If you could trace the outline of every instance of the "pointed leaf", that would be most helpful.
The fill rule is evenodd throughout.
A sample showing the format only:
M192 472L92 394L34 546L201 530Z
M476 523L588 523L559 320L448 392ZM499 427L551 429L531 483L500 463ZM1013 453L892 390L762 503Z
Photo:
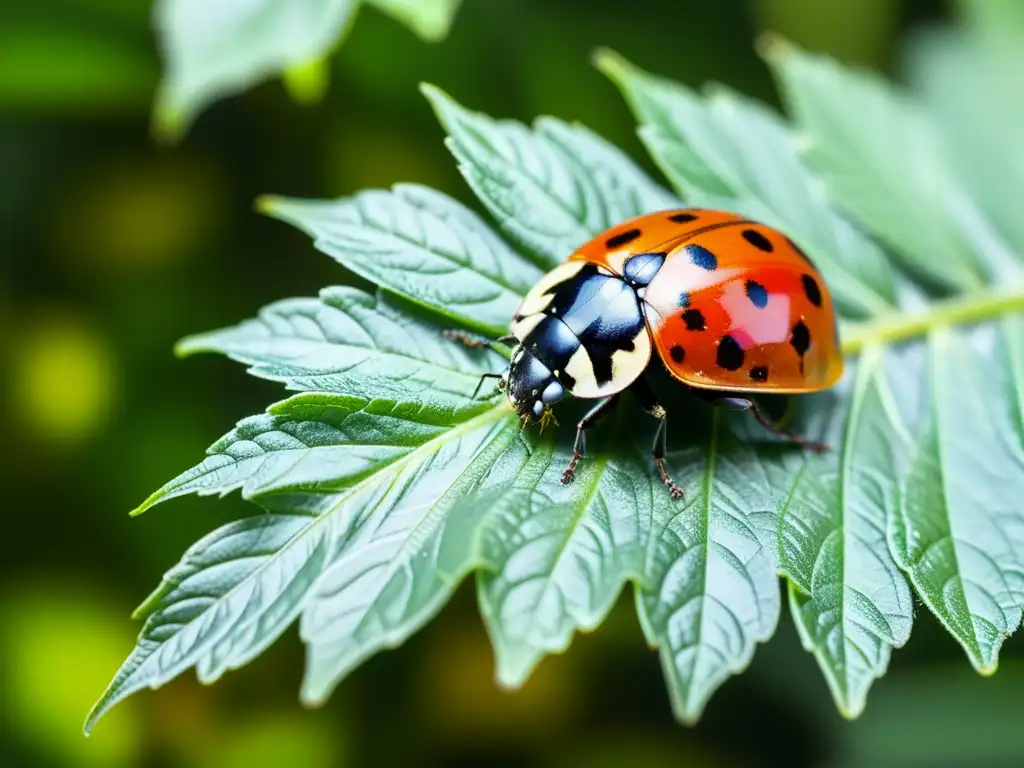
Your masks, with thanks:
M675 715L687 724L696 721L710 697L729 675L742 671L751 661L757 643L768 639L775 630L781 605L776 572L776 505L772 489L774 473L752 448L723 436L720 415L715 415L710 444L671 454L671 462L688 494L684 507L663 502L665 495L655 496L655 518L642 587L637 590L638 610L648 643L659 649Z
M1024 459L1018 410L1022 388L1019 370L999 363L1016 354L1013 344L1022 341L1016 321L1005 338L1006 350L999 349L1000 340L992 328L979 329L967 335L940 328L930 333L928 374L931 402L910 466L900 513L891 519L889 533L894 554L922 598L964 648L973 665L982 673L994 672L1001 642L1020 625L1024 594L1024 518L1019 501L1024 497Z
M426 461L414 463L395 473L387 488L380 486L344 499L345 515L358 515L359 521L312 591L301 621L301 635L308 645L307 667L302 690L303 700L313 704L322 703L345 676L371 654L400 644L438 612L467 573L482 564L481 535L492 512L488 503L493 485L509 485L528 456L528 447L509 411L506 417L485 429L478 429L442 449Z
M158 0L154 12L154 23L164 55L167 74L156 104L156 120L160 131L173 138L187 130L195 115L216 98L235 93L286 69L320 58L339 40L358 6L358 0L244 0L240 2L209 2L205 0Z
M368 399L400 399L417 398L436 407L456 411L477 406L470 398L483 372L492 370L497 357L467 350L463 345L443 340L438 328L427 326L417 320L386 295L372 296L351 287L326 288L318 299L290 299L270 305L260 312L259 317L231 327L190 337L176 347L180 355L218 351L248 365L253 374L284 383L291 389L341 393Z
M430 41L437 41L446 37L461 0L366 0L369 4L375 6L404 24L423 39Z
M413 402L381 410L372 402L359 410L351 397L299 395L282 404L263 431L246 422L215 446L211 458L155 494L140 509L184 493L226 493L236 488L272 506L278 497L292 500L282 506L305 514L257 517L217 531L190 553L141 611L152 611L138 648L126 662L90 716L87 729L112 705L143 686L156 687L196 664L201 678L209 681L259 654L305 607L314 612L311 626L317 627L317 616L343 617L364 610L366 617L389 616L387 622L366 621L339 643L352 650L338 655L339 638L332 634L326 641L331 664L320 663L317 633L307 634L314 649L305 689L309 700L325 694L350 667L373 652L399 641L419 627L448 597L476 560L476 529L485 508L469 499L497 465L502 471L495 483L515 476L522 449L514 440L519 433L514 414L506 407L494 407L454 425L447 414L435 414ZM338 580L361 567L382 578L380 591L369 593L361 582L353 589L342 589ZM256 520L280 523L264 536ZM463 514L445 515L459 500L467 505ZM416 556L406 561L398 555L407 551ZM384 564L374 558L389 553ZM324 577L323 591L314 585ZM505 447L513 452L502 461Z
M532 130L515 121L498 121L463 108L441 90L425 84L423 90L449 135L447 143L472 189L510 235L536 253L538 264L547 269L565 260L574 250L596 234L632 216L679 205L678 201L651 181L623 153L583 127L548 118L539 119Z
M1019 126L1024 120L1024 90L1020 86L1019 74L1024 66L1024 47L1017 45L1009 47L991 46L958 28L931 31L916 36L910 49L910 81L933 112L948 144L948 154L958 178L964 185L962 192L994 223L1014 247L1010 249L1018 266L1024 258L1024 222L1016 203L1024 194L1024 148L1019 141ZM994 3L980 2L977 6L998 6Z
M641 577L650 521L650 509L653 495L669 497L663 486L653 487L651 468L637 452L601 450L581 462L575 482L565 487L559 480L573 453L567 446L555 451L546 443L540 445L507 493L493 502L492 517L484 543L487 568L494 573L481 578L479 593L481 611L495 647L498 680L505 686L520 687L545 654L565 652L575 632L593 630L610 610L627 579ZM612 445L628 445L628 426L634 422L621 419Z
M167 573L160 587L138 611L149 613L136 647L87 718L85 729L87 734L103 714L123 698L145 687L158 687L196 664L204 681L211 682L227 670L245 664L272 643L296 617L301 598L319 574L327 557L328 543L314 517L301 515L264 515L240 520L218 529L188 549L181 562Z
M507 333L508 323L522 298L541 274L537 268L517 257L476 215L449 197L417 185L397 185L392 192L375 190L330 202L267 197L260 203L266 213L295 225L314 238L316 247L366 279L455 321L496 337Z
M947 289L956 290L980 286L982 274L970 244L950 221L948 190L956 187L934 125L917 105L872 74L847 69L827 57L805 53L788 44L777 41L767 49L767 57L799 125L808 136L807 160L823 174L832 195L895 249L910 269Z
M913 610L908 585L889 552L886 536L887 519L898 510L900 473L906 464L907 441L894 397L887 383L882 347L872 346L864 351L842 395L844 402L832 439L834 452L811 458L803 468L780 517L780 569L790 580L790 606L805 647L815 654L841 713L851 718L861 714L871 682L885 673L892 647L901 647L909 637Z
M609 51L598 56L598 66L619 86L641 123L639 132L648 150L678 191L696 204L710 197L757 200L773 214L769 223L781 228L812 256L842 308L861 317L893 309L892 272L881 250L832 208L819 183L799 158L793 138L782 120L766 107L721 87L703 98L680 84L647 74Z
M494 410L494 403L477 403L458 412L415 401L399 402L310 393L298 395L270 407L267 414L247 418L208 450L208 458L155 492L135 513L140 513L157 503L188 494L223 494L241 487L244 498L295 490L337 491L411 453L415 449L443 434L453 426L482 411Z

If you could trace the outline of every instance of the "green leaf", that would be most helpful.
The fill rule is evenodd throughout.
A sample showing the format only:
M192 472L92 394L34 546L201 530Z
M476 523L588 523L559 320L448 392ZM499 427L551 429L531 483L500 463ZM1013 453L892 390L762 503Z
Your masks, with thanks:
M282 71L322 57L338 42L358 7L358 0L304 0L213 3L203 0L158 0L154 13L154 21L165 60L166 78L157 99L155 116L157 131L173 139L186 131L196 114L215 99L236 93Z
M1019 318L1005 324L1002 336L989 326L968 335L941 328L930 333L927 379L930 390L930 403L905 482L906 486L899 514L890 518L890 535L893 551L923 600L961 644L979 673L993 673L1002 641L1020 625L1024 598L1024 520L1019 504L1024 492L1024 459L1019 405L1024 387L1018 353L1024 340Z
M679 192L693 203L733 199L733 209L749 198L759 202L771 215L767 222L784 230L812 256L842 308L853 315L865 316L893 309L892 271L882 252L844 217L837 213L820 188L820 184L799 159L793 138L782 120L766 107L720 87L703 99L680 84L645 73L612 52L604 51L597 56L597 65L619 86L640 122L639 133L649 152Z
M194 548L138 613L149 613L139 644L88 718L87 730L116 702L142 687L156 687L195 664L201 679L210 680L252 658L273 641L301 611L311 659L303 694L310 701L321 699L352 666L375 651L401 641L433 614L477 560L476 531L487 507L471 500L494 465L503 470L496 478L512 478L525 456L514 414L502 404L460 419L416 402L362 401L331 395L302 394L274 407L272 416L249 419L210 449L210 457L154 494L138 511L184 493L223 494L240 487L244 496L291 513L250 518L217 531ZM360 580L370 573L375 590Z
M901 439L877 347L872 348L851 392L841 389L845 414L829 439L841 449L814 459L801 469L780 514L780 568L791 579L790 602L804 644L817 656L840 710L851 717L860 713L871 681L884 672L891 647L902 645L909 635L911 616L909 589L887 549L884 525L896 502L894 468L887 462ZM783 228L813 255L841 306L856 315L892 315L893 301L892 275L883 253L833 208L817 180L802 163L786 126L768 109L720 88L703 98L674 82L648 75L609 51L598 55L597 64L620 87L641 122L640 134L650 152L679 190L689 196L756 200L773 214L767 222ZM689 720L697 715L702 698L680 711ZM746 648L732 663L747 663Z
M956 4L972 30L1000 42L1019 44L1019 36L1024 30L1024 8L1015 0L959 0Z
M455 412L476 406L468 399L479 382L480 374L491 369L487 358L444 340L436 328L427 326L400 306L397 300L382 293L375 297L350 287L324 289L318 299L294 299L277 302L261 311L259 317L232 327L187 338L176 347L179 354L188 355L203 352L219 352L250 366L251 374L285 383L290 389L332 392L368 399L389 399L414 398Z
M445 604L464 576L482 563L480 535L491 512L486 502L494 492L493 485L510 483L530 453L510 410L502 408L489 411L448 434L430 450L389 471L388 484L374 482L371 486L332 502L330 513L358 518L358 524L347 533L345 543L315 585L302 615L301 634L308 646L307 667L302 689L303 700L312 704L323 702L343 677L372 653L398 645L427 621Z
M540 118L532 130L515 121L496 121L484 115L464 109L440 89L430 85L421 86L449 135L446 142L469 185L507 233L534 253L537 263L548 269L565 260L578 247L598 233L634 215L680 205L678 201L654 183L621 152L585 128L549 118Z
M447 35L461 0L366 0L369 4L375 6L402 23L422 38L429 41L438 41L444 39Z
M494 404L466 402L460 410L426 401L395 401L306 392L270 407L267 414L246 419L209 449L207 459L162 487L134 512L140 514L154 504L186 494L223 494L241 487L245 498L255 498L266 493L315 489L319 492L338 491L389 465L473 415L496 408Z
M827 57L805 53L788 44L776 40L766 48L767 58L808 141L806 156L811 165L821 172L835 198L895 249L912 271L947 289L957 291L982 285L982 270L970 244L951 220L952 202L948 192L956 186L935 127L919 106L870 73L846 69Z
M417 185L397 185L392 192L375 190L329 202L264 197L260 205L266 213L295 225L314 238L316 247L358 274L414 302L436 310L455 323L461 323L496 338L507 333L508 323L523 296L540 276L540 270L517 257L476 215L449 197Z
M227 670L245 664L272 643L294 619L301 599L325 564L329 541L314 517L302 515L264 515L244 519L219 528L189 549L180 563L165 575L162 584L136 613L149 613L137 646L87 717L85 728L87 735L100 717L116 703L141 688L159 686L195 665L201 679L211 683Z
M565 651L576 632L595 629L629 581L648 643L659 648L676 715L692 722L727 676L740 671L777 624L779 570L789 577L793 616L845 715L858 714L870 685L911 630L910 592L898 567L984 671L994 668L1000 643L1019 623L1024 602L1024 514L1024 321L1005 315L1024 306L1020 267L979 203L953 188L948 199L966 204L940 223L977 243L965 262L932 261L928 278L946 280L960 268L998 276L998 284L929 304L921 285L896 280L902 312L887 307L895 291L889 269L869 266L881 253L840 214L793 152L788 131L772 113L730 94L700 98L615 62L617 77L648 126L643 135L675 182L699 198L756 207L804 232L852 299L874 295L886 304L859 306L870 317L843 330L845 351L864 355L835 390L799 400L788 427L830 439L835 450L815 458L771 442L746 413L728 417L666 397L673 442L667 466L689 494L685 503L672 502L652 466L649 445L656 424L629 404L594 433L573 485L557 482L572 454L570 425L553 437L523 430L499 393L473 397L479 376L502 363L491 351L468 351L442 338L434 320L499 335L539 271L619 219L677 203L617 151L582 128L542 119L533 130L466 111L435 89L426 87L468 181L509 232L531 249L533 265L514 252L481 219L445 196L411 185L328 202L269 199L264 206L314 236L317 246L384 290L375 298L346 287L272 305L253 321L183 341L180 352L221 351L252 366L253 372L304 392L238 424L201 463L154 494L139 510L183 493L222 494L237 489L269 513L219 530L192 551L146 604L143 637L88 722L135 689L158 686L191 666L207 681L250 660L297 618L309 652L302 699L318 704L368 655L401 643L441 608L465 575L476 570L481 612L496 649L499 682L519 686L546 654ZM912 261L928 261L931 233L904 239ZM909 143L929 124L909 119L898 132ZM900 177L882 197L907 195L910 181ZM933 189L916 213L938 216ZM858 182L866 192L877 180L868 174ZM837 84L849 76L825 67Z
M895 398L888 385L882 347L867 347L842 392L843 405L831 437L837 456L813 457L802 469L780 516L780 567L790 581L789 595L792 612L805 647L816 656L841 713L856 718L863 710L869 685L885 673L892 647L901 647L909 638L913 609L908 584L889 553L886 536L887 521L899 508L900 469L907 463L908 442ZM907 374L909 366L897 366L899 373Z
M776 567L776 500L773 490L781 479L771 460L746 442L729 439L723 432L720 415L714 419L709 443L671 455L678 481L689 491L684 508L670 502L663 492L654 496L655 519L645 564L643 586L638 589L638 612L649 644L659 648L675 714L682 722L695 723L709 698L728 676L740 672L749 664L757 643L768 639L776 627L780 604Z
M1024 258L1024 221L1015 202L1024 194L1024 148L1019 144L1017 127L1024 119L1024 91L1020 87L1018 74L1024 66L1024 46L1002 47L987 45L975 35L967 35L960 28L931 30L915 37L907 53L910 83L933 112L948 146L950 161L964 187L962 194L983 210L1013 247L1009 249L1019 265Z
M664 488L653 484L651 468L643 452L621 451L616 456L604 450L581 462L575 481L567 487L558 482L573 453L567 447L553 451L549 442L538 447L509 491L493 501L492 521L483 544L489 575L480 580L479 604L495 648L498 682L507 687L520 687L545 654L565 652L576 630L594 630L611 608L627 579L641 578L650 525L651 506L655 497L669 498ZM615 435L604 439L625 447L631 442L627 430L639 417L618 419Z

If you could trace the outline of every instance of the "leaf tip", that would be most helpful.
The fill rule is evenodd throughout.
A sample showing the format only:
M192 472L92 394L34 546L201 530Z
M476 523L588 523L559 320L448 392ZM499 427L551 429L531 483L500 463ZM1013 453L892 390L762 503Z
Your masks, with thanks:
M542 659L544 654L529 646L525 646L519 649L506 649L506 653L498 652L495 674L495 684L502 690L506 692L514 692L520 690L527 681Z
M321 684L314 686L312 682L307 679L302 685L300 690L299 697L300 704L307 709L317 709L322 707L328 702L330 695L330 688Z
M847 721L853 721L858 719L863 712L865 704L862 697L861 701L851 702L845 699L841 700L837 698L836 703L837 710L842 718Z
M761 58L767 61L777 61L796 49L788 40L778 33L773 31L764 31L757 36L754 44L755 50Z
M180 143L187 132L190 122L190 117L184 108L174 104L163 91L155 101L151 117L150 132L155 142L161 145L170 146Z
M627 76L633 73L636 69L631 63L620 54L611 48L600 46L593 51L590 58L593 65L596 69L618 84L623 83Z
M254 202L254 209L260 214L272 217L278 217L280 204L284 200L280 196L274 195L259 195Z
M199 335L192 335L181 339L173 345L173 355L179 359L184 359L200 352L204 351L205 348L202 343L203 336Z
M445 113L455 102L449 94L439 87L431 83L425 81L421 81L418 86L421 94L425 97L435 113L438 119L443 123L445 120Z
M330 69L325 55L315 57L299 63L285 69L282 74L282 79L284 86L292 100L301 105L313 105L322 101L328 89L330 80Z
M99 720L109 709L115 703L111 700L109 687L96 702L92 706L86 716L82 728L83 735L86 739L90 737L95 726Z
M161 501L163 495L161 491L156 491L148 497L139 505L129 512L129 516L134 518L139 516L152 507Z

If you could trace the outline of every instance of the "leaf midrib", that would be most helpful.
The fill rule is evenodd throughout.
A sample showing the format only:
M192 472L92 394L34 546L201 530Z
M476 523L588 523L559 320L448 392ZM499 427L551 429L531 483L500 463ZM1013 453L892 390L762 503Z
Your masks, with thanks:
M872 346L862 358L855 387L847 414L844 432L838 484L838 500L839 528L842 538L842 545L840 549L842 579L839 592L839 623L842 628L843 642L839 644L838 651L842 656L841 664L844 671L842 684L845 708L850 709L850 669L847 663L847 644L850 640L850 634L847 628L847 597L846 588L848 583L847 566L848 561L847 552L850 537L847 529L848 517L846 513L849 506L849 481L852 471L854 455L853 443L861 422L860 414L862 413L867 391L879 363L879 348Z
M426 452L435 444L441 446L479 427L498 420L506 411L511 414L511 408L504 404L467 421L422 444L404 456L342 491L334 503L322 513L312 518L309 524L301 529L274 552L267 556L267 562L255 569L244 579L218 598L218 602L229 598L241 585L266 568L269 562L276 559L293 545L331 517L350 497L371 483L389 475L393 478L419 454ZM154 612L159 608L154 604Z
M940 342L944 340L942 336L935 334L930 336L933 347L929 352L928 376L930 381L931 399L930 409L935 422L935 451L940 475L941 491L943 499L942 512L947 524L954 577L959 587L967 614L967 628L969 632L970 649L978 663L982 661L981 647L972 620L973 615L967 596L959 563L956 538L949 504L950 492L948 484L949 475L945 459L945 441L944 420L940 411L945 392L945 377L939 375L937 367L942 356L938 347ZM950 614L950 619L954 618L944 598L942 604L943 611ZM945 334L946 328L939 332Z
M385 572L377 581L378 586L373 602L377 600L401 562L401 556L407 549L412 538L427 522L435 520L438 506L444 501L451 491L473 467L475 463L493 443L502 437L502 431L498 430L488 438L485 444L481 445L472 458L448 485L444 493L432 502L425 505L427 511L405 534L400 545L385 567ZM354 629L353 634L363 629L368 615L371 611L365 611ZM378 511L379 507L378 501L371 513ZM397 472L392 478L392 485L398 476ZM441 578L440 572L435 572L436 577ZM327 513L331 512L336 508L332 507Z
M987 289L932 303L923 312L905 313L894 311L869 321L849 325L842 338L842 353L847 356L857 355L866 347L872 344L889 344L924 336L936 329L945 326L957 326L985 321L1013 312L1024 312L1024 287L1018 285L1012 290Z
M700 591L701 608L695 635L697 641L694 656L694 666L695 670L704 645L703 632L705 622L708 573L710 536L711 493L713 486L714 469L717 459L718 439L721 417L717 409L712 415L712 422L707 454L707 463L703 483L703 533L702 548L704 553ZM694 692L692 686L688 692L687 699L688 709L691 713L700 707L700 701L694 702L690 697Z
M537 602L539 606L548 594L554 582L554 576L568 548L569 544L597 494L601 482L610 460L608 451L602 451L598 460L590 465L595 467L593 474L593 480L580 503L576 512L559 547L552 560L552 566L544 577L544 582L541 588L540 597ZM527 628L526 637L531 637L538 618L538 611L533 611ZM554 452L550 458L554 459L558 454Z

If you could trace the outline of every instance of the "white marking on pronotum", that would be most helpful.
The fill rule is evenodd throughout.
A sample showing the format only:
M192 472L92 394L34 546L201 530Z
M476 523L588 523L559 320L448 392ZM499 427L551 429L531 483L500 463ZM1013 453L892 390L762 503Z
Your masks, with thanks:
M542 321L545 316L543 313L537 313L524 316L518 321L512 323L510 330L513 335L521 342L525 339L530 332Z
M519 308L518 313L521 317L544 312L552 302L553 296L550 292L554 287L576 275L586 266L586 262L579 261L564 263L547 273L530 289Z

